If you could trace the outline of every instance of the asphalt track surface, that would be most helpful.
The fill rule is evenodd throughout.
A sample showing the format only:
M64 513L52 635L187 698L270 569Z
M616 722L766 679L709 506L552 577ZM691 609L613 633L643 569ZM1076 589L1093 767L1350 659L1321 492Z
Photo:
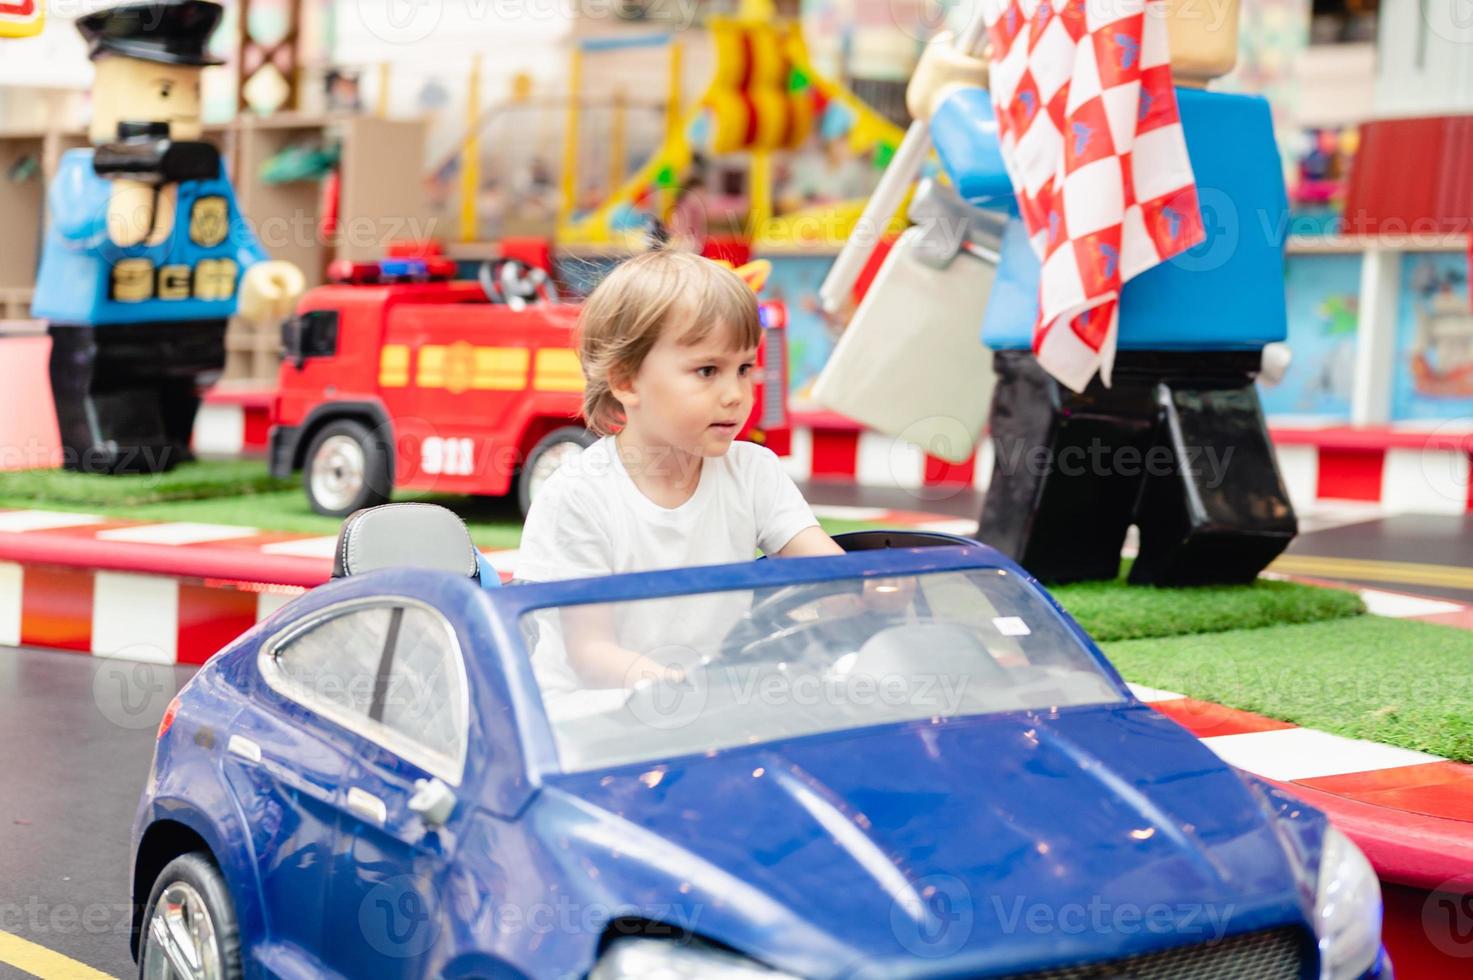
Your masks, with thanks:
M195 668L136 664L37 649L4 649L0 651L0 871L0 978L29 976L97 978L79 964L114 978L137 975L128 947L130 826L150 764L157 725L170 699ZM29 943L68 957L74 964L50 958Z

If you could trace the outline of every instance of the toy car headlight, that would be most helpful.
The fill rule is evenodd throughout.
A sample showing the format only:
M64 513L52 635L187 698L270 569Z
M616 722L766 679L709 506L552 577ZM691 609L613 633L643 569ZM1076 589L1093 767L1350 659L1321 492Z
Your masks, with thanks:
M1368 860L1358 847L1340 832L1330 827L1326 833L1321 858L1314 918L1321 963L1321 980L1352 980L1362 975L1374 965L1379 954L1382 919L1382 901L1378 880Z
M683 943L664 939L628 938L614 942L588 975L588 980L629 980L658 977L662 980L684 980L688 978L704 980L797 980L788 974L773 970L757 962L732 953L699 943Z

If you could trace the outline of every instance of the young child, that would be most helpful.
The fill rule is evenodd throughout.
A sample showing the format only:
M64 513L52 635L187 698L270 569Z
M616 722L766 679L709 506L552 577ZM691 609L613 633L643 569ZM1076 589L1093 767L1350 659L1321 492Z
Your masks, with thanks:
M755 359L761 335L755 294L733 271L693 254L660 249L623 262L595 290L584 306L578 330L579 357L585 377L584 414L588 427L603 438L558 468L539 490L524 525L516 577L529 582L751 560L756 550L777 557L841 554L770 449L734 438L753 408ZM697 649L742 613L704 609L688 599L620 607L618 618L606 607L590 606L562 619L566 666L540 641L533 659L544 687L627 687L646 677L680 676L662 651Z

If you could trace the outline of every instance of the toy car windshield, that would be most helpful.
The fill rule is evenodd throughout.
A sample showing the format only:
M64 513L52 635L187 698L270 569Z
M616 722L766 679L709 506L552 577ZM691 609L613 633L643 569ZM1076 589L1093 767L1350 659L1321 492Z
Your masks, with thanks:
M764 588L690 593L663 598L560 606L533 610L520 620L564 772L644 762L803 735L915 720L1116 702L1124 699L1095 658L1042 596L1014 573L989 568L905 575L882 579L853 577Z

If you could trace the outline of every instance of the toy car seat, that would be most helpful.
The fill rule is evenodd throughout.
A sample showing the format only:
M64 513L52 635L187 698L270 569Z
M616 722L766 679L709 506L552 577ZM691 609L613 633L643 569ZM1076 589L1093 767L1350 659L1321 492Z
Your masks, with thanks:
M452 511L438 505L406 502L385 504L356 511L345 519L340 530L335 551L332 575L334 579L384 568L405 567L444 571L461 574L483 585L481 556L471 539L462 519ZM498 585L500 581L492 574L491 578Z

